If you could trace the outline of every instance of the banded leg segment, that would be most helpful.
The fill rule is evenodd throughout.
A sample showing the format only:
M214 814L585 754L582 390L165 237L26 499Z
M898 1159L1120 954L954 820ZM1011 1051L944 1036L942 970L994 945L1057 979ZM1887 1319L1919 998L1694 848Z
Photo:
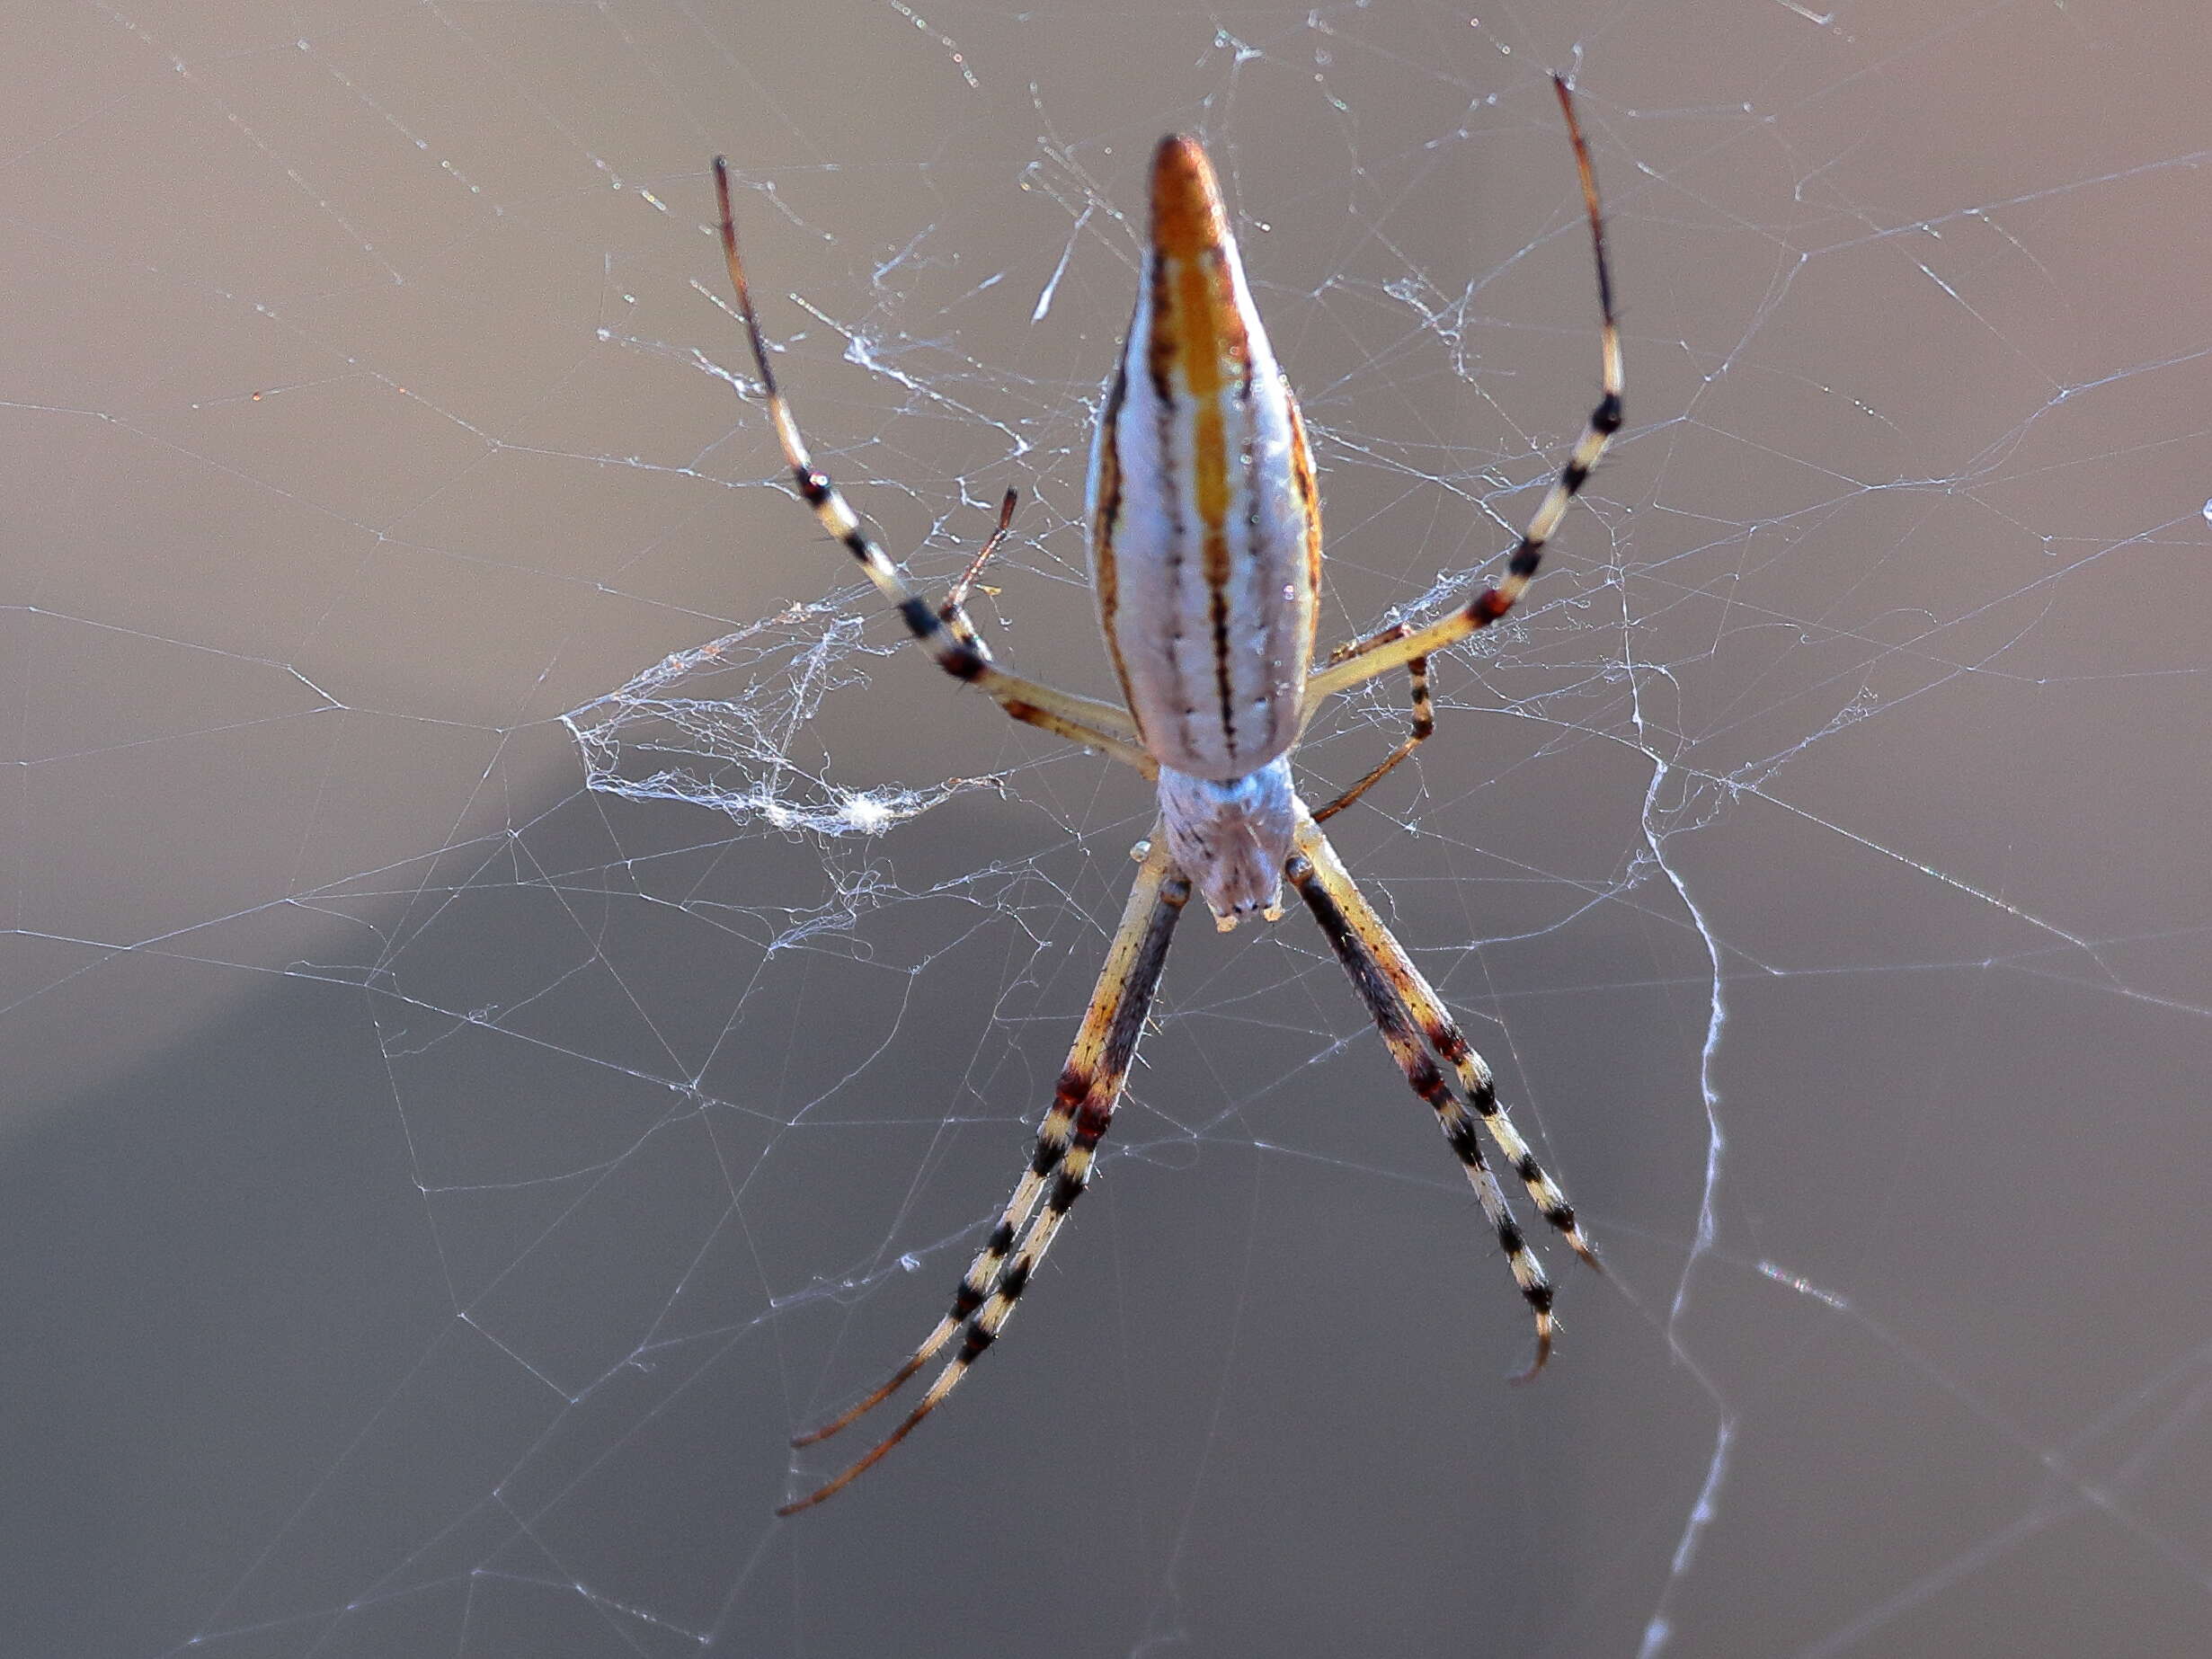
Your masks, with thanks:
M994 1229L962 1281L949 1310L913 1354L881 1386L831 1423L794 1440L794 1446L807 1446L834 1434L884 1401L924 1367L964 1324L963 1343L912 1411L884 1440L823 1486L776 1512L786 1516L828 1499L882 1459L937 1406L997 1338L1090 1175L1097 1147L1111 1122L1159 980L1173 929L1190 895L1190 883L1168 857L1164 831L1157 824L1101 974L1039 1133L1032 1160Z
M1499 1239L1519 1287L1536 1315L1537 1357L1524 1377L1535 1375L1549 1357L1552 1330L1552 1291L1482 1154L1477 1126L1478 1118L1525 1185L1539 1211L1591 1266L1599 1264L1563 1193L1543 1170L1497 1102L1488 1067L1465 1039L1443 1003L1356 886L1310 816L1301 822L1287 872L1369 1008L1386 1043L1415 1091L1429 1103ZM1450 1089L1437 1060L1454 1069L1467 1100Z
M1321 698L1419 658L1434 654L1505 617L1518 600L1538 568L1544 549L1574 497L1580 492L1622 422L1623 364L1604 243L1603 222L1591 160L1565 80L1554 75L1555 88L1568 127L1591 234L1601 309L1602 395L1584 430L1508 560L1506 577L1470 599L1461 610L1394 639L1379 636L1373 643L1314 672L1307 681L1304 709L1309 718Z
M1312 813L1316 822L1322 822L1350 806L1433 734L1435 726L1426 656L1413 657L1407 664L1410 681L1411 724L1409 734L1354 785ZM1334 650L1328 661L1331 664L1349 659L1374 646L1403 637L1412 630L1401 621L1364 640L1351 642Z
M1001 670L948 620L911 590L891 561L867 533L833 481L814 466L793 413L774 376L737 245L725 160L718 155L714 162L721 236L726 264L770 420L800 495L829 534L842 543L932 659L951 677L981 688L1011 716L1108 754L1152 778L1158 765L1135 742L1135 724L1128 712L1114 705L1069 693Z

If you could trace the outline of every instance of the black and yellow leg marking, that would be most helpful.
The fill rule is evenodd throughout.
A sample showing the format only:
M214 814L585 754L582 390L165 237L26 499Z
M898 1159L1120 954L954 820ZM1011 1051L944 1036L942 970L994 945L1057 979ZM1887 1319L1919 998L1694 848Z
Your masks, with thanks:
M1543 551L1572 500L1581 491L1622 421L1623 363L1604 244L1603 225L1591 159L1565 81L1556 75L1553 82L1570 131L1593 244L1601 309L1602 395L1583 432L1509 558L1505 579L1472 598L1461 611L1393 638L1381 636L1315 671L1306 682L1305 710L1309 718L1322 697L1378 676L1392 668L1437 652L1505 617L1521 597L1536 571Z
M1170 937L1191 892L1189 883L1168 858L1164 834L1156 827L1095 990L1039 1133L1032 1160L989 1238L963 1279L949 1310L914 1354L879 1388L827 1425L794 1439L800 1448L828 1438L883 1402L919 1371L964 1326L964 1339L917 1406L884 1440L823 1486L777 1512L785 1516L823 1502L881 1459L943 1401L1002 1329L1074 1203L1088 1184L1098 1144L1110 1124L1160 977Z
M1322 822L1350 806L1433 734L1435 726L1426 656L1411 658L1407 664L1410 682L1411 731L1386 758L1345 792L1312 813L1316 822ZM1348 643L1337 648L1328 660L1330 664L1346 661L1373 647L1401 638L1412 631L1402 621L1363 640Z
M1489 1132L1544 1214L1587 1263L1598 1264L1564 1196L1541 1168L1497 1103L1487 1067L1467 1042L1435 993L1360 892L1310 816L1301 822L1286 873L1328 939L1413 1090L1429 1103L1499 1240L1517 1284L1535 1314L1538 1352L1524 1377L1534 1376L1549 1358L1552 1336L1552 1291L1481 1151L1477 1121ZM1439 1059L1457 1072L1466 1100L1447 1083Z
M1405 996L1427 1043L1444 1062L1452 1067L1466 1097L1500 1151L1523 1183L1541 1215L1588 1265L1603 1272L1603 1264L1581 1229L1573 1208L1558 1184L1543 1169L1497 1102L1489 1068L1479 1053L1470 1046L1429 984L1407 963L1414 984Z
M946 673L989 694L1010 716L1108 754L1152 778L1158 765L1136 742L1135 723L1124 709L1007 673L995 665L911 588L866 531L830 476L814 466L795 418L774 377L738 250L725 162L719 156L714 162L722 240L727 267L770 419L799 494L828 533L843 544L922 646Z

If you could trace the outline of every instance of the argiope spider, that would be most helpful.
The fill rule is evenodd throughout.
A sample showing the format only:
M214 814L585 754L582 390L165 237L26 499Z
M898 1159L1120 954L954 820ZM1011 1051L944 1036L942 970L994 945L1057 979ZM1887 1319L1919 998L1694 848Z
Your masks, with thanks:
M714 161L723 247L768 414L803 501L852 554L942 670L989 695L1008 715L1106 753L1158 783L1159 812L1102 971L1022 1178L933 1332L881 1386L830 1423L794 1440L802 1448L833 1435L887 1399L963 1331L961 1344L915 1407L880 1443L828 1483L777 1512L784 1516L824 1501L874 1465L938 1406L999 1335L1085 1185L1124 1086L1179 915L1195 886L1224 932L1251 913L1278 920L1285 877L1319 924L1410 1086L1434 1109L1536 1319L1535 1375L1550 1353L1552 1291L1484 1157L1478 1122L1525 1186L1538 1211L1586 1263L1599 1264L1569 1204L1497 1103L1489 1069L1354 882L1318 825L1357 799L1432 733L1427 657L1506 615L1533 575L1544 546L1621 422L1621 357L1593 168L1565 79L1555 75L1590 226L1601 312L1602 398L1495 585L1426 626L1396 625L1340 647L1313 670L1321 544L1315 475L1299 411L1253 306L1212 167L1196 140L1164 138L1151 163L1150 231L1133 316L1097 424L1088 492L1094 578L1105 640L1124 692L1125 707L1063 692L996 667L962 606L982 557L937 609L912 591L811 456L776 380L738 253L725 162ZM1411 679L1411 732L1360 781L1316 811L1295 793L1288 760L1322 699L1404 665ZM1004 533L1015 499L1009 491L986 556Z

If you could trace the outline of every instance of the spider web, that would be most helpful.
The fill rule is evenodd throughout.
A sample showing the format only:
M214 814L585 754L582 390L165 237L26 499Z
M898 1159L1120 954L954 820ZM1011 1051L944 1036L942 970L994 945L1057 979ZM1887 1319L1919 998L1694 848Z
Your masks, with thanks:
M2181 4L1346 5L715 8L600 5L61 6L13 24L7 123L8 803L5 1606L22 1652L147 1655L1268 1652L1787 1655L2190 1651L2212 1604L2206 1119L2206 238L2202 29ZM1097 1181L1001 1346L923 1433L831 1506L789 1523L768 1512L842 1463L785 1442L870 1386L928 1326L1022 1165L1150 819L1136 782L963 696L910 649L783 487L720 288L705 160L731 155L768 329L809 439L927 592L963 569L1009 484L1024 503L973 615L1004 661L1094 695L1109 687L1083 574L1082 452L1130 291L1146 147L1169 128L1202 133L1225 173L1260 305L1303 399L1324 473L1333 636L1433 611L1496 568L1595 394L1595 307L1568 153L1542 73L1579 82L1623 295L1630 424L1512 622L1438 662L1439 735L1332 831L1355 872L1452 1002L1609 1259L1603 1281L1555 1252L1563 1339L1541 1385L1509 1389L1530 1334L1460 1175L1307 923L1183 936ZM1334 707L1299 757L1310 789L1355 778L1403 729L1400 686Z

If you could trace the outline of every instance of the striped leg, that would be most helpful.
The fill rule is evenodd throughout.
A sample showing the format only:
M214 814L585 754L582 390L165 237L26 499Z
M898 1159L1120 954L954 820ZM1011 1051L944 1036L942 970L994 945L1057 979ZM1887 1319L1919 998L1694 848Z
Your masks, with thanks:
M1308 717L1322 697L1445 648L1502 618L1521 597L1538 567L1543 551L1570 502L1580 491L1622 422L1623 366L1604 245L1603 219L1590 157L1564 80L1555 76L1555 87L1568 126L1592 236L1601 309L1602 395L1575 448L1509 558L1506 578L1476 596L1461 611L1395 638L1381 636L1341 661L1333 661L1309 677L1305 693Z
M884 1440L827 1484L776 1512L786 1516L828 1499L882 1459L943 1401L999 1335L1089 1177L1097 1145L1109 1126L1160 976L1172 931L1191 892L1189 882L1168 860L1163 831L1157 826L1038 1138L1031 1165L964 1278L949 1310L918 1350L879 1388L829 1424L795 1439L794 1446L807 1446L833 1434L880 1404L923 1368L964 1323L967 1330L960 1346L912 1411Z
M831 478L813 465L795 418L776 381L738 251L725 163L719 155L714 162L721 234L727 266L769 416L799 493L829 534L843 544L919 643L946 672L991 696L1010 716L1106 753L1152 778L1158 766L1135 742L1135 723L1124 709L1004 672L911 590L864 528Z
M1550 1357L1553 1291L1483 1157L1477 1128L1478 1117L1526 1185L1539 1211L1591 1266L1598 1264L1570 1206L1497 1104L1488 1068L1469 1044L1435 993L1357 888L1322 833L1309 816L1301 825L1286 870L1367 1005L1386 1043L1415 1091L1429 1103L1497 1236L1519 1288L1535 1313L1537 1356L1523 1378L1533 1376ZM1453 1068L1468 1097L1465 1103L1447 1085L1436 1057Z
M1410 682L1411 723L1410 734L1355 785L1313 813L1315 822L1322 822L1351 805L1433 734L1435 724L1428 675L1428 658L1420 655L1407 662ZM1364 640L1348 643L1330 653L1329 663L1346 661L1374 646L1403 637L1412 630L1401 621Z

